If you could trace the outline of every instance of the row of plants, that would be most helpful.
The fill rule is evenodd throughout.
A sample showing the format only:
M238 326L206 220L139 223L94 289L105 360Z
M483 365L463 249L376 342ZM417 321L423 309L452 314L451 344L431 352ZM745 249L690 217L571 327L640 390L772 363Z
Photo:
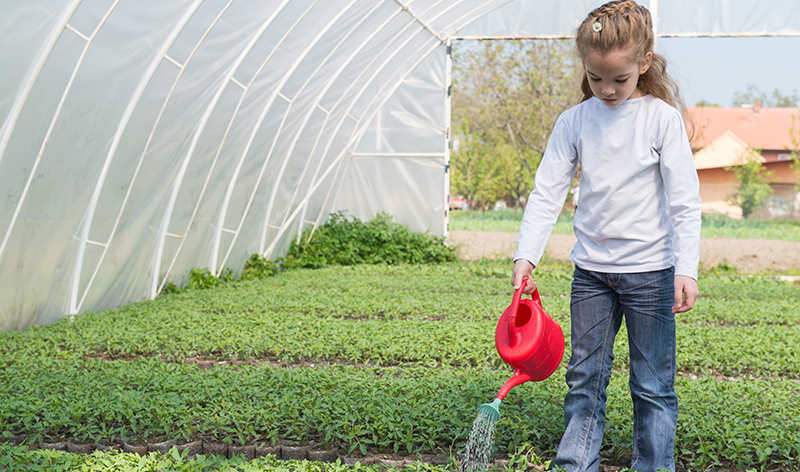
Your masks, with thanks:
M349 472L353 470L361 472L383 472L386 468L358 464L353 468L341 461L331 464L322 464L306 461L281 461L272 456L260 457L253 460L248 460L241 456L227 458L216 455L199 455L192 457L179 453L175 447L167 454L151 453L144 455L114 451L106 453L97 452L87 455L51 450L31 450L27 447L4 444L0 443L0 470L12 472L29 472L33 471L50 472L89 471L142 472L323 472ZM418 472L445 472L448 468L417 464L409 468Z
M44 327L34 327L23 333L0 333L0 344L6 363L17 358L37 357L126 359L153 356L173 361L189 358L254 359L263 362L331 362L385 366L502 367L493 344L495 322L510 301L511 288L507 277L508 260L473 264L414 267L365 266L289 271L265 280L235 282L213 291L186 292L113 310L87 314ZM767 278L704 277L699 281L703 297L692 311L678 316L679 370L686 372L713 372L726 376L753 375L768 378L775 376L800 377L800 345L792 341L800 338L800 290L791 284ZM569 273L557 271L537 271L544 306L569 335ZM627 340L623 327L615 346L619 366L624 367L628 358Z
M124 360L153 357L181 361L188 358L232 360L253 360L261 362L368 364L374 366L485 367L501 367L501 362L494 351L493 338L495 322L388 321L384 320L355 321L334 319L321 319L286 315L271 323L263 319L256 324L240 322L216 325L217 330L192 331L198 338L188 339L188 333L166 330L154 335L139 325L123 335L129 348L121 347L114 342L123 336L108 336L103 343L66 349L39 339L26 345L26 338L1 344L10 351L3 362L15 362L20 359L45 357L49 354L63 359L96 358ZM768 378L775 376L797 378L800 374L800 346L791 340L800 339L800 326L763 325L739 327L680 325L678 329L678 369L683 372L713 372L720 375L737 376L745 374ZM622 328L615 343L618 365L624 369L628 361L626 332ZM136 340L154 340L152 350L136 344ZM188 322L212 322L207 318L189 317ZM96 342L89 338L74 336L73 341ZM189 344L184 349L170 340ZM254 330L258 332L248 336L241 331ZM159 324L153 323L154 328L163 329ZM32 351L41 346L39 353Z
M0 429L6 437L22 436L26 442L54 442L65 437L85 442L163 440L187 441L200 438L244 444L285 441L318 442L351 453L456 451L462 447L480 403L490 400L509 374L506 370L324 367L293 369L258 366L224 366L203 370L192 365L172 364L150 359L124 362L33 360L5 366L0 391ZM800 387L795 381L744 380L724 383L705 376L694 380L682 377L676 385L682 409L677 444L680 454L698 465L732 459L744 465L767 461L796 463L800 454L800 417L797 403ZM537 445L539 454L546 455L555 450L563 428L562 402L565 389L562 370L543 382L518 386L503 403L496 442L504 450L514 451L527 441ZM609 389L608 426L604 442L607 450L626 451L630 446L631 425L627 374L614 373Z
M800 222L793 220L759 220L737 219L724 215L708 214L702 216L702 238L709 238L721 237L739 239L767 239L800 242ZM518 232L524 209L520 208L503 209L484 211L455 211L450 213L449 229L453 231L489 231ZM572 221L572 213L564 212L559 217L553 230L553 234L573 234Z

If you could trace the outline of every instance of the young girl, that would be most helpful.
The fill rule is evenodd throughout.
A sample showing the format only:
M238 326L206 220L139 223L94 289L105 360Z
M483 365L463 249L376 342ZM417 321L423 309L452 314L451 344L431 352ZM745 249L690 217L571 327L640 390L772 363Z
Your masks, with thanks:
M565 376L569 389L564 402L566 428L554 464L569 471L597 471L605 424L606 390L611 374L614 338L625 318L630 350L630 389L633 402L633 443L631 468L638 471L674 470L673 451L679 407L674 386L676 367L675 313L690 311L698 295L696 280L699 255L701 202L698 179L681 111L682 105L675 82L666 73L666 59L653 52L654 37L650 12L632 0L609 2L591 12L576 30L576 44L585 72L582 85L583 101L559 116L537 174L521 225L512 278L515 289L540 260L579 163L581 167L580 202L573 221L577 242L570 256L575 266L571 295L571 356ZM533 292L536 283L527 284L525 293Z

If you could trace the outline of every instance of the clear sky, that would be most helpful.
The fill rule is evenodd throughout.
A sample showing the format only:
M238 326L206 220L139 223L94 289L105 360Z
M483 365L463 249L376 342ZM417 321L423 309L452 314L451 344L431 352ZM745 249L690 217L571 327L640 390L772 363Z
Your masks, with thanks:
M776 88L784 95L800 94L800 37L759 37L755 38L658 38L656 48L668 58L668 70L680 81L681 91L687 105L692 106L701 100L724 106L730 106L735 92L745 90L748 84L752 84L770 95Z

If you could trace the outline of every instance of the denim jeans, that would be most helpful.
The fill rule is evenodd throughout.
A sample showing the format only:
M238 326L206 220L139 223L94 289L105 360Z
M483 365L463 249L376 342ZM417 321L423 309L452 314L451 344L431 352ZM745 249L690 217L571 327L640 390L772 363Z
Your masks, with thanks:
M678 414L678 403L674 385L676 366L675 318L670 309L674 303L674 268L638 273L600 273L576 267L572 284L571 307L571 340L572 354L567 368L566 379L569 389L564 401L564 408L566 429L558 448L555 464L569 471L598 471L600 461L599 454L605 427L606 391L611 375L614 339L620 327L624 315L628 336L630 355L630 372L629 383L633 405L633 441L631 469L640 471L675 470L673 452Z

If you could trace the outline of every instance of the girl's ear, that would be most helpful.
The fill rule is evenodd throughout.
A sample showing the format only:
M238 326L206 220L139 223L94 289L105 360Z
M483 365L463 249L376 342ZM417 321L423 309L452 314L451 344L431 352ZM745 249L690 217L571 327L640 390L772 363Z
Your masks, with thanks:
M643 60L640 65L639 74L640 75L644 74L649 68L652 62L652 56L653 56L652 52L647 52L644 59Z

